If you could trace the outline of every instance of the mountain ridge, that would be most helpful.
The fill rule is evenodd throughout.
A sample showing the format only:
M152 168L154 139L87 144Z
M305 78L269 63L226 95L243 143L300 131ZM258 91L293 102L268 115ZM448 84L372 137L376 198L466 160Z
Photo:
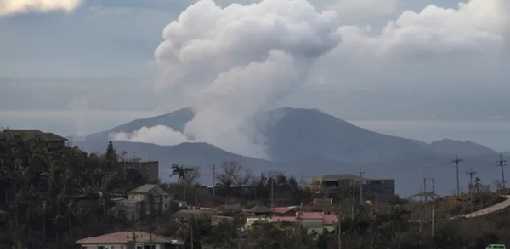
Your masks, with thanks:
M466 159L462 166L476 169L482 178L497 179L497 168L492 164L497 158L497 153L488 147L467 141L442 140L430 143L380 133L360 128L353 124L315 109L293 108L279 108L262 114L263 125L259 127L267 138L268 160L248 157L229 152L210 144L189 142L171 146L162 146L145 143L118 141L114 143L119 152L125 151L145 160L160 160L162 178L167 181L171 163L182 163L200 166L203 173L202 182L208 183L210 179L208 167L212 164L220 165L225 161L240 161L246 168L256 172L268 170L284 172L291 175L304 177L323 174L340 174L357 172L361 169L368 171L373 176L391 177L396 179L398 192L407 194L419 190L415 185L422 181L421 177L434 176L439 181L445 182L443 188L449 191L452 186L450 176L451 160L455 154ZM172 113L137 120L117 126L112 129L92 134L76 144L86 151L103 153L112 132L132 132L146 126L165 125L181 131L193 116L191 108L184 108Z

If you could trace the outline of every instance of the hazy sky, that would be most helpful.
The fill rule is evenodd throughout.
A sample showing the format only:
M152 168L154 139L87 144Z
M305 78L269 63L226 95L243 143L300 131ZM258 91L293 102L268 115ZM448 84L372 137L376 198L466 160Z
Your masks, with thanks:
M332 26L337 42L311 48L321 50L307 66L311 71L300 84L291 87L274 106L286 105L317 108L369 128L384 132L428 141L445 137L474 140L500 150L510 150L510 108L510 94L509 24L510 10L505 0L479 0L459 6L459 0L315 0L310 1L319 11L332 10L338 14L334 24L315 26L319 30ZM30 6L31 1L17 0L0 0L0 126L47 129L66 134L85 134L107 128L134 118L160 113L191 104L186 102L188 95L169 92L174 90L159 86L160 74L158 68L156 49L166 40L178 37L184 42L188 41L183 32L195 32L201 22L179 23L185 30L162 39L163 29L177 18L194 1L178 0L74 0L56 0L50 5ZM204 72L198 67L193 67L195 76ZM230 5L229 1L217 1L220 6ZM304 44L314 39L303 36ZM253 48L248 46L239 51L248 51ZM331 34L324 33L323 41ZM242 29L248 36L250 30Z

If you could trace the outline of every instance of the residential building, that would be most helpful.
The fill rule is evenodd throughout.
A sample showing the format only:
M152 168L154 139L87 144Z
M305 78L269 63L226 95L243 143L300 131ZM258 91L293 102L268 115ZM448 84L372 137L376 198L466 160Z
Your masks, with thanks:
M169 194L160 187L160 186L152 184L145 184L134 189L128 192L128 200L135 201L142 201L143 210L143 215L158 215L167 210L170 206L171 199Z
M113 210L114 214L120 216L124 216L128 219L134 221L138 220L146 216L153 216L160 215L170 208L171 200L171 196L158 185L151 184L147 184L138 187L128 192L128 198L117 198L113 201L117 204Z
M271 217L271 222L295 223L299 223L300 225L310 233L314 232L319 234L325 231L330 232L336 230L336 225L338 221L337 215L333 213L317 212L297 212L295 216L275 216Z
M175 249L179 249L184 248L184 243L180 240L168 238L153 233L141 232L116 232L102 235L95 237L89 237L78 240L76 243L80 245L82 249Z
M67 139L61 136L51 133L46 133L39 130L13 130L7 129L0 132L0 138L1 140L1 135L13 137L25 141L35 141L35 140L45 143L46 147L49 152L57 152L63 149L66 145Z
M159 162L157 161L145 161L133 160L131 161L126 161L122 162L122 164L125 170L134 170L140 174L144 179L146 182L150 183L155 184L159 182Z
M359 188L363 191L362 195L365 200L386 201L393 199L395 195L395 182L393 179L371 178L367 178L354 175L325 175L321 176L313 177L311 186L312 190L318 193L323 193L328 196L332 197L336 197L340 194L355 196L359 196Z

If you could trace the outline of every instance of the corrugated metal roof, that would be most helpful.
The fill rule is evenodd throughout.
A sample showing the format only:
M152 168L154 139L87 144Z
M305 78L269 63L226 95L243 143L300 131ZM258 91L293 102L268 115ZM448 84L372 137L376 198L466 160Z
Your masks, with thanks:
M131 241L134 241L142 243L170 243L175 244L176 240L169 238L164 237L153 233L141 232L116 232L102 235L95 237L89 237L81 239L76 242L78 244L125 244Z
M131 193L145 193L154 192L160 194L169 194L167 193L157 185L153 184L146 184L138 187L128 192Z

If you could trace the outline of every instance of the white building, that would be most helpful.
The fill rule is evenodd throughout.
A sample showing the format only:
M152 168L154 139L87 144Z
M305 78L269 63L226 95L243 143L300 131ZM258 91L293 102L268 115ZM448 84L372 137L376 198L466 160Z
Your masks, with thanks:
M164 237L153 233L141 232L116 232L93 237L89 237L78 240L76 243L80 245L82 249L175 249L182 249L184 244L182 241Z

